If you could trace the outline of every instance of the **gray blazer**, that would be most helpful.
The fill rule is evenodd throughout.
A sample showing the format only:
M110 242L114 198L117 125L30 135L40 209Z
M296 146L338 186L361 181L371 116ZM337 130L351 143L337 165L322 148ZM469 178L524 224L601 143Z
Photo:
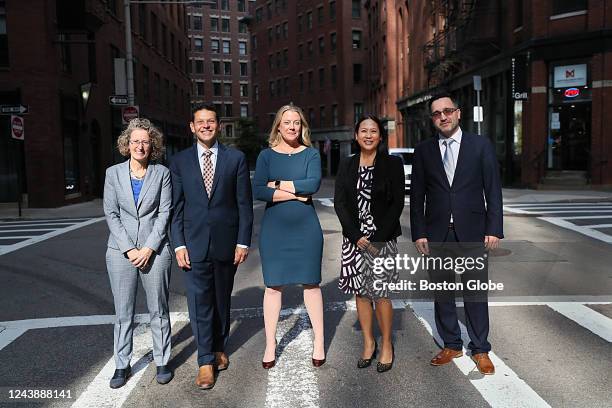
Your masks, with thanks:
M103 205L106 218L110 231L107 247L119 250L124 253L133 248L149 247L158 253L168 244L167 229L170 218L172 206L172 199L171 178L169 170L165 166L158 164L149 164L137 204L134 201L129 170L129 160L109 167L106 172Z

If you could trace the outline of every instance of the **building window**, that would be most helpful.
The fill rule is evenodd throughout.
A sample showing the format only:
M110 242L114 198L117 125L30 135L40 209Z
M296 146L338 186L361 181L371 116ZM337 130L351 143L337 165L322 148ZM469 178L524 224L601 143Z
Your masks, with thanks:
M363 78L362 79L363 73L362 64L353 64L353 83L355 84L359 84L361 83Z
M281 54L282 53L278 52L276 54L276 66L277 68L281 68L282 64L281 66Z
M322 128L325 124L326 118L326 113L325 106L320 106L319 115L319 124Z
M288 39L288 22L284 22L282 26L283 37L284 39Z
M196 59L198 60L194 60L195 65L194 70L195 73L198 74L203 74L204 70L204 61L200 59Z
M337 85L337 67L336 65L332 65L330 68L331 74L331 87L335 89Z
M251 38L252 49L255 51L256 49L257 51L257 36L255 35L254 34Z
M267 18L269 21L272 17L272 3L270 2L266 4L266 10Z
M337 48L337 33L333 32L335 33L330 33L330 47L331 53L335 53Z
M224 32L230 32L230 19L228 18L222 18L221 21L221 31Z
M567 13L571 12L587 10L587 0L553 0L552 5L552 14L554 15Z
M313 79L313 71L309 71L308 74L308 90L309 92L313 92L314 88Z
M254 99L256 102L259 101L259 87L258 85L254 85L253 87Z
M258 67L257 60L253 60L252 63L252 68L253 76L256 77L257 75L258 70L257 69Z
M300 92L304 92L304 78L303 73L300 73L299 76L299 90Z
M58 34L58 38L60 42L60 58L61 68L63 72L68 73L72 72L72 57L70 41L70 34ZM0 32L3 28L6 32L6 25L4 25L4 28L0 27ZM111 53L115 53L112 50Z
M248 84L240 84L240 96L243 97L248 97Z
M226 61L225 60L223 64L224 66L224 75L231 75L231 62Z
M213 75L221 75L221 65L220 61L212 61L213 71Z
M288 68L288 49L284 49L283 52L283 66L284 68Z
M336 15L336 1L330 1L329 4L329 13L330 19L331 21L335 21Z
M204 96L204 82L200 81L196 81L198 82L195 82L195 92L197 96Z
M139 3L138 8L139 31L139 32L142 37L146 40L148 38L147 27L146 5L144 4L140 4ZM2 1L0 7L0 20L1 18L3 5L6 1Z
M280 40L281 36L281 25L279 24L278 23L275 27L275 36L276 40Z
M303 44L299 44L298 47L298 61L302 61L303 59Z
M515 26L516 28L524 26L523 25L523 20L524 0L515 0Z
M287 77L285 77L283 81L284 83L284 91L285 95L288 95L289 93L289 78Z
M361 103L355 103L354 106L354 123L356 123L363 115L363 104Z
M223 48L223 53L226 54L230 54L231 52L231 45L229 40L223 40L222 44Z
M311 57L313 56L313 45L312 41L308 41L307 46L308 56Z
M143 65L142 70L142 86L143 96L144 100L148 102L150 98L150 88L149 69L147 66Z
M325 75L324 68L319 68L318 72L319 78L319 85L320 89L323 89L325 85Z
M242 21L238 21L239 33L247 33L247 24Z
M248 117L248 105L246 104L241 104L240 107L240 116L244 118Z
M273 29L274 28L270 27L267 29L268 43L269 45L272 44L273 40Z
M221 9L226 11L230 9L229 4L229 0L221 0Z
M248 66L246 62L240 62L240 76L248 76Z
M209 0L210 6L210 8L213 9L218 9L218 1L216 0L211 0L210 2Z
M164 24L162 24L161 28L162 30L161 31L162 39L161 37L162 45L162 53L165 57L166 56L168 55L167 38L167 26Z
M315 122L314 121L315 119L314 110L313 108L309 108L308 111L308 120L311 126L314 126Z
M157 49L159 46L158 25L158 21L157 16L153 13L151 13L151 42L153 47Z
M360 19L361 17L361 0L352 0L352 18L355 19Z
M324 37L320 37L318 40L318 44L319 52L320 55L323 55L325 50L325 41Z
M334 104L333 106L332 104L332 125L334 126L338 126L339 122L338 117L338 105Z
M202 30L202 16L192 15L191 18L191 25L193 30Z
M203 39L201 38L195 38L194 37L193 42L194 51L201 52L203 51Z
M233 115L233 104L226 104L224 105L225 109L225 117L232 117ZM225 129L226 131L226 137L233 137L233 130L231 125L226 125Z
M271 97L275 96L275 83L274 81L270 81L269 84L269 93Z
M219 30L219 22L218 18L214 17L211 17L210 20L210 31L213 32L218 32Z
M223 86L223 95L226 97L231 97L232 95L232 84L230 83L224 83Z
M214 53L219 53L220 51L220 41L216 39L212 39L214 40L211 40L211 52Z
M154 100L158 105L161 101L161 78L159 73L155 73L154 76Z
M300 33L302 32L303 24L303 14L302 16L301 14L297 16L297 32Z
M274 55L272 54L271 53L268 57L268 62L269 70L273 70L274 66Z
M312 13L310 10L306 15L306 25L308 30L312 29Z
M248 55L247 54L247 42L245 41L239 41L239 55L244 56Z
M245 12L246 10L246 0L238 0L237 4L237 8L239 12Z
M324 11L323 6L319 6L317 9L317 20L318 24L323 24L324 20Z
M221 96L221 83L217 82L214 82L213 85L213 95L216 96Z
M259 7L261 8L257 8L255 12L255 18L257 23L258 23L262 22L263 18L263 8Z
M353 30L352 33L352 48L355 49L360 49L362 44L362 32L358 30Z

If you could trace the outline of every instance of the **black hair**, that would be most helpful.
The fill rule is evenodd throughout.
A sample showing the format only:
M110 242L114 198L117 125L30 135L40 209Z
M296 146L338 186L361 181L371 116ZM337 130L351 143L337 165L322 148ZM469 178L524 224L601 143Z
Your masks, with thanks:
M191 113L192 122L195 118L195 114L199 111L204 110L215 112L215 115L217 119L218 122L219 118L219 112L217 112L216 108L213 104L207 103L198 103L194 105L193 105Z
M453 104L456 108L459 108L458 104L456 100L450 93L446 92L442 92L437 94L436 94L428 101L429 112L431 112L431 107L434 102L440 99L445 98L449 98Z
M377 124L379 130L380 138L381 136L381 141L377 147L377 154L388 154L388 138L386 130L383 125L381 120L376 116L372 114L365 114L359 118L355 125L354 133L357 134L359 130L360 124L364 121L369 119L373 121Z

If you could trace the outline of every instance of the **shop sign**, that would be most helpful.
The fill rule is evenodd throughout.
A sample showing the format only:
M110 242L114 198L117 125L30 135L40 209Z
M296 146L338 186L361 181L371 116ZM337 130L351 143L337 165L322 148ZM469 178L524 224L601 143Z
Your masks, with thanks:
M528 94L527 74L528 68L527 55L518 55L513 57L511 63L511 85L512 99L517 100L524 100L528 99L529 93Z
M587 64L577 64L575 65L567 65L554 67L554 88L578 87L585 86L587 81Z
M580 90L577 88L569 88L564 91L564 96L567 98L575 98L579 96L580 94Z

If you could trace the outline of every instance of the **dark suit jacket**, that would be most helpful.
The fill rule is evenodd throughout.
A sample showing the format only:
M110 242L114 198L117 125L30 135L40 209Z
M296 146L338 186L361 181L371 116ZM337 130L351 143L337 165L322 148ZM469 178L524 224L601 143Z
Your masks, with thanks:
M415 149L414 160L412 169L410 211L412 239L426 238L431 242L444 242L452 212L455 232L459 241L466 242L483 242L485 234L503 238L503 218L501 185L495 152L492 143L483 136L463 132L452 186L449 185L444 169L437 135L419 144Z
M386 154L377 154L373 177L373 184L370 208L376 230L370 242L386 242L401 235L400 217L404 206L404 177L403 164L400 158ZM340 164L335 183L334 206L336 212L342 226L343 234L354 244L363 236L359 224L357 197L357 190L358 170L360 158L360 154L356 154L343 160Z
M233 260L236 244L250 245L253 219L251 183L245 157L243 153L235 149L227 147L219 143L219 147L210 200L206 192L198 159L197 148L195 144L172 157L170 165L173 190L173 213L171 227L171 240L173 248L186 245L191 262L203 262L210 253L210 258L223 261Z

